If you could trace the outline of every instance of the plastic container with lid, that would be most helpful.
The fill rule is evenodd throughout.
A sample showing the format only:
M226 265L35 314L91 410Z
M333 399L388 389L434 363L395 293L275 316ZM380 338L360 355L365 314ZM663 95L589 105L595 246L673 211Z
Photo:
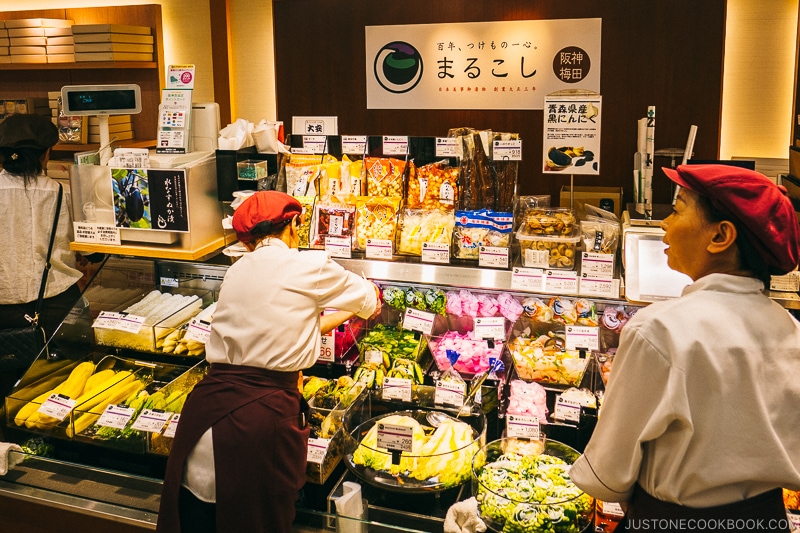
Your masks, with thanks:
M524 267L571 270L575 269L577 252L581 238L580 228L574 226L568 235L553 235L537 234L526 231L524 224L517 233L516 238L519 244L521 260Z
M522 216L523 222L520 229L525 230L528 234L539 235L567 235L571 234L576 223L576 218L573 210L569 208L549 207L533 207L525 210Z

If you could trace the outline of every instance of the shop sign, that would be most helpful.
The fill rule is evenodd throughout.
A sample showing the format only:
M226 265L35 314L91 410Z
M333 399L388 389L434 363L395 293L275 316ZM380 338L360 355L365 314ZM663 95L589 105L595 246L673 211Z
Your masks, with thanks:
M367 109L502 109L539 110L544 108L544 95L575 87L600 92L601 22L600 18L535 20L372 26L365 26Z

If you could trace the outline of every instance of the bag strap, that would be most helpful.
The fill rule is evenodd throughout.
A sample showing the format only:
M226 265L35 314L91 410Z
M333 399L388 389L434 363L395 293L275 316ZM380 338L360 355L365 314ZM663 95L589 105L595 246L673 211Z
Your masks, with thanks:
M33 318L26 316L33 325L38 325L39 315L44 297L48 276L51 266L50 260L56 234L60 211L62 205L63 187L59 182L58 184L59 188L55 213L49 241L48 249L38 297Z

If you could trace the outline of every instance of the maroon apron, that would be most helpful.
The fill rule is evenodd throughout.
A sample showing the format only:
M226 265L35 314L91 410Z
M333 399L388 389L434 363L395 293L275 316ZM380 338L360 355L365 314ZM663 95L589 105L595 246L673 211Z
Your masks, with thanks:
M755 531L790 532L789 526L780 488L735 503L703 508L691 508L676 504L662 501L648 494L637 484L634 490L627 513L616 532L627 531L631 532L646 531L672 532L701 531L731 531L750 532Z
M295 513L294 504L300 488L304 485L309 429L307 425L308 407L298 389L299 372L279 372L245 366L213 363L206 377L191 392L183 409L173 445L168 459L158 518L157 531L161 533L180 533L179 492L185 460L201 436L212 426L216 483L216 513L217 531L258 532L289 532Z

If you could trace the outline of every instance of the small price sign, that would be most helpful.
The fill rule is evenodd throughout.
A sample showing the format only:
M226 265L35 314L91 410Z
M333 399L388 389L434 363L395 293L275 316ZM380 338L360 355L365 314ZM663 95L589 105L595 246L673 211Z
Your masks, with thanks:
M408 154L408 150L409 140L407 136L383 136L382 141L383 149L383 156L399 155L403 156Z
M498 268L507 268L509 264L509 248L505 247L501 247L481 246L479 249L479 267Z
M397 400L410 402L412 397L412 379L403 378L385 377L384 379L382 391L382 398L385 400Z
M515 140L497 140L493 141L493 150L492 157L493 161L518 161L522 160L522 154L521 149L522 141L520 138Z
M341 137L342 149L342 153L349 155L362 155L366 153L367 149L367 137L363 135L361 136L343 136Z
M319 362L335 362L335 339L333 331L329 333L321 336L320 343L320 350L318 358Z
M437 405L448 405L458 407L463 406L466 390L466 384L452 381L437 380L435 386L434 403Z
M163 436L169 438L174 438L175 436L178 424L180 418L180 414L175 413L171 418L168 423L166 428L164 431Z
M145 321L145 317L125 313L121 313L120 318L115 329L125 332L136 334L140 331Z
M581 406L578 402L565 399L560 395L556 399L556 403L554 413L554 418L567 421L580 422L580 414Z
M76 401L66 396L58 394L51 394L40 406L37 410L40 413L44 414L62 421L65 419L76 405Z
M572 294L577 293L578 281L578 276L576 271L568 271L546 270L545 286L544 290L547 292L568 293Z
M308 438L307 457L307 462L317 464L322 464L326 455L332 439L320 438Z
M599 328L595 326L586 326L568 325L565 330L566 346L567 350L576 350L580 348L585 348L590 351L599 349Z
M508 414L506 418L506 436L511 437L515 437L535 439L539 439L541 435L540 423L538 417L534 416Z
M461 157L462 155L461 139L454 137L446 137L444 138L438 137L434 140L436 144L435 149L435 157Z
M366 242L365 258L370 259L392 259L393 254L392 241L388 239L373 239L369 238Z
M135 413L135 409L129 407L118 405L108 405L98 420L97 424L101 426L117 429L124 429L127 425Z
M505 339L505 318L501 316L502 317L477 317L474 319L473 332L477 339L489 339L494 340L501 339Z
M403 329L421 332L423 334L430 334L433 327L435 317L435 313L424 311L409 307L406 310L403 318L402 325Z
M173 413L159 410L143 409L130 428L152 433L160 433L166 423L171 417Z
M421 258L423 262L434 263L449 264L450 260L450 248L448 243L424 242L423 241L422 248Z
M315 154L323 154L326 152L327 142L327 137L323 135L303 135L302 138L303 147L310 150Z
M413 436L413 428L401 425L378 423L377 436L377 443L378 447L393 451L408 452L412 452Z
M195 318L191 319L185 335L183 339L199 342L205 344L208 340L210 336L211 328L210 322Z
M540 291L543 289L544 281L544 269L515 267L512 271L511 289L527 291Z
M119 321L120 317L120 313L105 311L101 311L98 316L94 321L92 325L93 328L112 329L116 329L116 326Z
M329 253L331 257L346 258L351 258L352 254L352 242L350 237L339 237L325 236L325 250ZM342 217L331 217L331 227L333 227L333 219Z

